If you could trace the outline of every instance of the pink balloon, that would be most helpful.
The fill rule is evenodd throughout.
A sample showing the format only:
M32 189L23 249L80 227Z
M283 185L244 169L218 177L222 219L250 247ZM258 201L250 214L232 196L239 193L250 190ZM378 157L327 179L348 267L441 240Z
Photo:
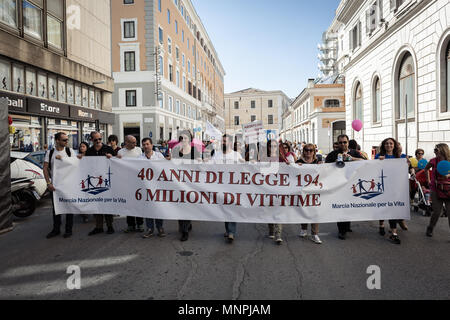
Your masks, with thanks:
M363 128L363 124L361 120L354 120L352 123L352 127L355 131L359 132Z

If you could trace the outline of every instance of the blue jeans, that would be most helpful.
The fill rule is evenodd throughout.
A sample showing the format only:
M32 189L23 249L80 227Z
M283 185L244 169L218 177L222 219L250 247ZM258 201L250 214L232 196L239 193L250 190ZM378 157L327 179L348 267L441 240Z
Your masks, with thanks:
M146 225L149 230L154 230L155 220L156 222L156 227L157 229L161 229L163 226L163 220L157 219L150 219L146 218L145 221L146 221Z
M238 223L232 222L225 222L225 226L226 232L227 234L231 234L235 235L236 234L237 224Z

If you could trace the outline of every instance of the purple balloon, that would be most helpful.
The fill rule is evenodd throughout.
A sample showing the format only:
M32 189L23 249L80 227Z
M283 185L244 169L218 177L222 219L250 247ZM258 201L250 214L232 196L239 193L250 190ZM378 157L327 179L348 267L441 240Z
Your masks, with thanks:
M363 128L363 124L361 120L354 120L352 123L352 127L355 131L359 132Z

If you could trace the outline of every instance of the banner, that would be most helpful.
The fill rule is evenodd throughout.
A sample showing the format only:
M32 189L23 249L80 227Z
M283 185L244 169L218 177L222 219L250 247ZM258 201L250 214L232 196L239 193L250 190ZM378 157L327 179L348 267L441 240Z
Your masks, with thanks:
M215 140L221 140L223 134L208 121L206 123L206 129L205 134L208 135L209 135L210 139Z
M309 165L289 165L277 163L237 164L209 164L205 163L185 164L179 161L153 161L138 159L107 159L103 157L86 157L81 160L73 158L56 161L54 183L56 190L54 197L56 214L72 213L77 214L107 214L176 220L197 220L201 221L296 224L301 223L323 223L345 221L360 221L396 219L410 219L410 208L407 165L405 159L348 162L344 168L337 168L335 164Z

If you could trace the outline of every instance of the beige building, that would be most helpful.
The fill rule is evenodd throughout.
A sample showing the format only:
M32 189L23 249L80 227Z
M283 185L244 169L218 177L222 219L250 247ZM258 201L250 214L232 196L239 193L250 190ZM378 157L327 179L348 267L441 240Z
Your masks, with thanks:
M343 82L335 76L327 78L315 80L310 78L308 85L292 103L288 108L284 109L282 117L281 139L299 143L303 142L316 144L320 150L326 153L332 151L333 142L337 140L338 135L345 133L345 91Z
M210 38L190 0L111 0L112 10L113 75L115 83L115 91L113 99L113 110L116 115L115 131L121 140L128 134L134 135L138 140L150 136L155 141L175 139L179 130L188 129L195 132L196 138L207 139L204 133L207 120L223 131L224 125L224 70Z
M281 128L282 109L288 107L291 101L282 91L265 91L251 88L228 94L225 94L225 121L226 133L234 135L235 134L243 133L243 125L256 121L263 121L263 130L269 130L279 135Z
M0 1L0 98L7 98L15 132L10 135L11 149L22 151L32 151L41 149L45 143L52 147L54 133L61 131L66 132L70 139L70 146L77 148L81 141L86 141L92 131L99 130L106 135L112 131L114 117L111 112L112 93L114 86L111 71L111 41L110 0L104 0L11 0Z

